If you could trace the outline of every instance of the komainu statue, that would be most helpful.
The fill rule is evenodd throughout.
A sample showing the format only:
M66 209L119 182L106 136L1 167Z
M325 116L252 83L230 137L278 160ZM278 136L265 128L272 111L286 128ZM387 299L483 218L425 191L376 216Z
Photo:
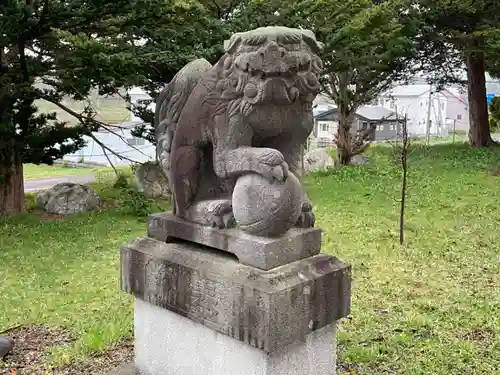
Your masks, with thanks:
M167 176L173 196L174 212L178 217L198 224L221 228L228 228L236 225L233 213L234 198L232 194L239 176L249 174L258 175L266 180L284 182L289 175L301 176L302 148L313 127L312 102L320 90L319 78L323 65L318 55L323 46L311 31L282 27L266 27L234 34L225 44L225 53L214 66L203 59L193 61L180 70L158 97L155 116L158 156L163 169ZM307 195L302 193L299 212L295 225L302 228L308 228L314 226L314 215Z

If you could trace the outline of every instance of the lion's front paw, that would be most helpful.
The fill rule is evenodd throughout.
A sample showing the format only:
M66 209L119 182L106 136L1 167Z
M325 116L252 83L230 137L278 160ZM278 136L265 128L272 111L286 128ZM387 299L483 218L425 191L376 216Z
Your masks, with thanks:
M271 182L275 179L279 181L279 182L283 182L287 180L289 170L287 162L282 162L281 164L272 166L274 165L263 164L260 169L262 174L265 178Z
M230 212L223 215L212 215L210 222L211 227L221 229L227 229L232 228L236 226L236 221L232 212Z
M314 227L315 221L315 216L313 212L312 211L312 205L308 202L304 202L302 205L302 211L300 216L296 224L296 227L303 228L310 228Z
M273 178L283 183L287 179L289 171L288 164L284 160L283 154L279 151L271 148L256 148L255 151L255 157L256 161L259 165L257 169L265 178L272 182Z
M210 199L208 200L202 200L194 203L186 212L185 218L193 222L203 225L221 229L231 228L236 226L236 222L234 218L231 199Z
M236 226L236 221L233 214L232 205L231 201L219 200L214 207L210 210L211 212L210 225L215 228L221 229L225 229L232 228Z

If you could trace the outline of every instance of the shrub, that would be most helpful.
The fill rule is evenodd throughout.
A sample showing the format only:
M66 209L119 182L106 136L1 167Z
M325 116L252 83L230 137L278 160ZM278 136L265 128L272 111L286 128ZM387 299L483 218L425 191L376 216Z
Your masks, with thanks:
M118 199L119 208L124 214L137 216L140 217L145 217L152 213L156 207L154 200L150 199L142 192L138 191L135 185L131 181L130 175L125 173L119 172L113 185L113 188L119 192Z
M113 202L119 211L126 215L132 215L138 217L146 217L151 213L157 210L159 206L154 200L147 197L142 192L138 191L133 181L133 177L129 168L124 170L118 170L118 176L114 172L104 171L97 174L97 181L92 184L98 194L106 201Z
M489 118L489 123L490 131L493 132L497 131L499 128L499 124L497 120L491 116Z
M119 201L120 209L124 214L137 216L138 217L146 217L150 214L155 211L156 206L155 202L151 199L147 197L141 192L137 191L134 187L130 186L120 188L122 193Z

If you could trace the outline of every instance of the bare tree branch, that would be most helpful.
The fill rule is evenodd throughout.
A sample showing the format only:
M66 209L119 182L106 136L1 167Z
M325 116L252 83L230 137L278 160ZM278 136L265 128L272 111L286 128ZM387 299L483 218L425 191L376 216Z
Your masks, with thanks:
M107 150L108 151L119 158L123 160L126 160L131 162L141 164L137 161L122 155L118 153L111 149L103 143L96 137L91 133L87 135L94 140L103 150Z
M410 144L410 140L408 136L407 117L406 114L403 121L402 132L401 162L402 170L402 184L401 189L400 212L399 228L400 240L400 244L403 245L404 243L404 228L405 209L407 193L408 162L408 151Z
M88 118L84 116L69 108L63 104L38 90L38 94L40 98L48 101L54 104L76 118L82 123L85 123L89 121L101 126L105 127L107 125L99 121L92 118ZM100 146L116 156L121 159L130 161L134 163L139 163L139 162L122 155L118 153L111 149L100 141L92 132L88 132L88 136L91 138Z
M122 141L135 150L139 152L145 156L147 157L149 156L138 148L134 146L129 144L123 136L116 132L110 129L107 124L105 126L102 122L101 125L101 127L112 134L120 138ZM124 129L127 129L123 127L121 127Z
M116 168L112 162L111 161L110 157L109 157L105 148L102 148L104 154L109 163L110 164L114 171L116 176L117 176L118 178L119 174Z
M71 109L63 104L59 101L53 99L49 96L38 91L40 98L48 101L54 104L76 118L83 123L89 122L89 121L94 123L100 127L106 130L117 137L133 149L139 152L148 158L148 155L135 146L129 144L124 137L115 131L111 130L109 125L101 121L97 120L93 117L87 117ZM127 129L126 127L115 125L110 126L122 129Z

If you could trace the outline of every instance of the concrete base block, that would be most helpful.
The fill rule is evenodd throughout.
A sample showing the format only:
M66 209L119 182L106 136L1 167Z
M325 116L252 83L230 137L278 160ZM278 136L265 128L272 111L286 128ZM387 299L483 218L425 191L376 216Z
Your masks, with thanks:
M135 365L140 375L305 375L335 375L335 323L326 326L307 335L303 341L292 343L271 354L246 344L175 313L136 298L134 315L135 337Z
M250 235L237 228L227 229L212 228L184 220L168 212L163 212L150 215L148 223L148 236L163 242L179 239L203 245L234 254L238 259L240 263L260 269L267 270L316 255L320 253L322 232L319 228L292 228L282 236L273 238Z

